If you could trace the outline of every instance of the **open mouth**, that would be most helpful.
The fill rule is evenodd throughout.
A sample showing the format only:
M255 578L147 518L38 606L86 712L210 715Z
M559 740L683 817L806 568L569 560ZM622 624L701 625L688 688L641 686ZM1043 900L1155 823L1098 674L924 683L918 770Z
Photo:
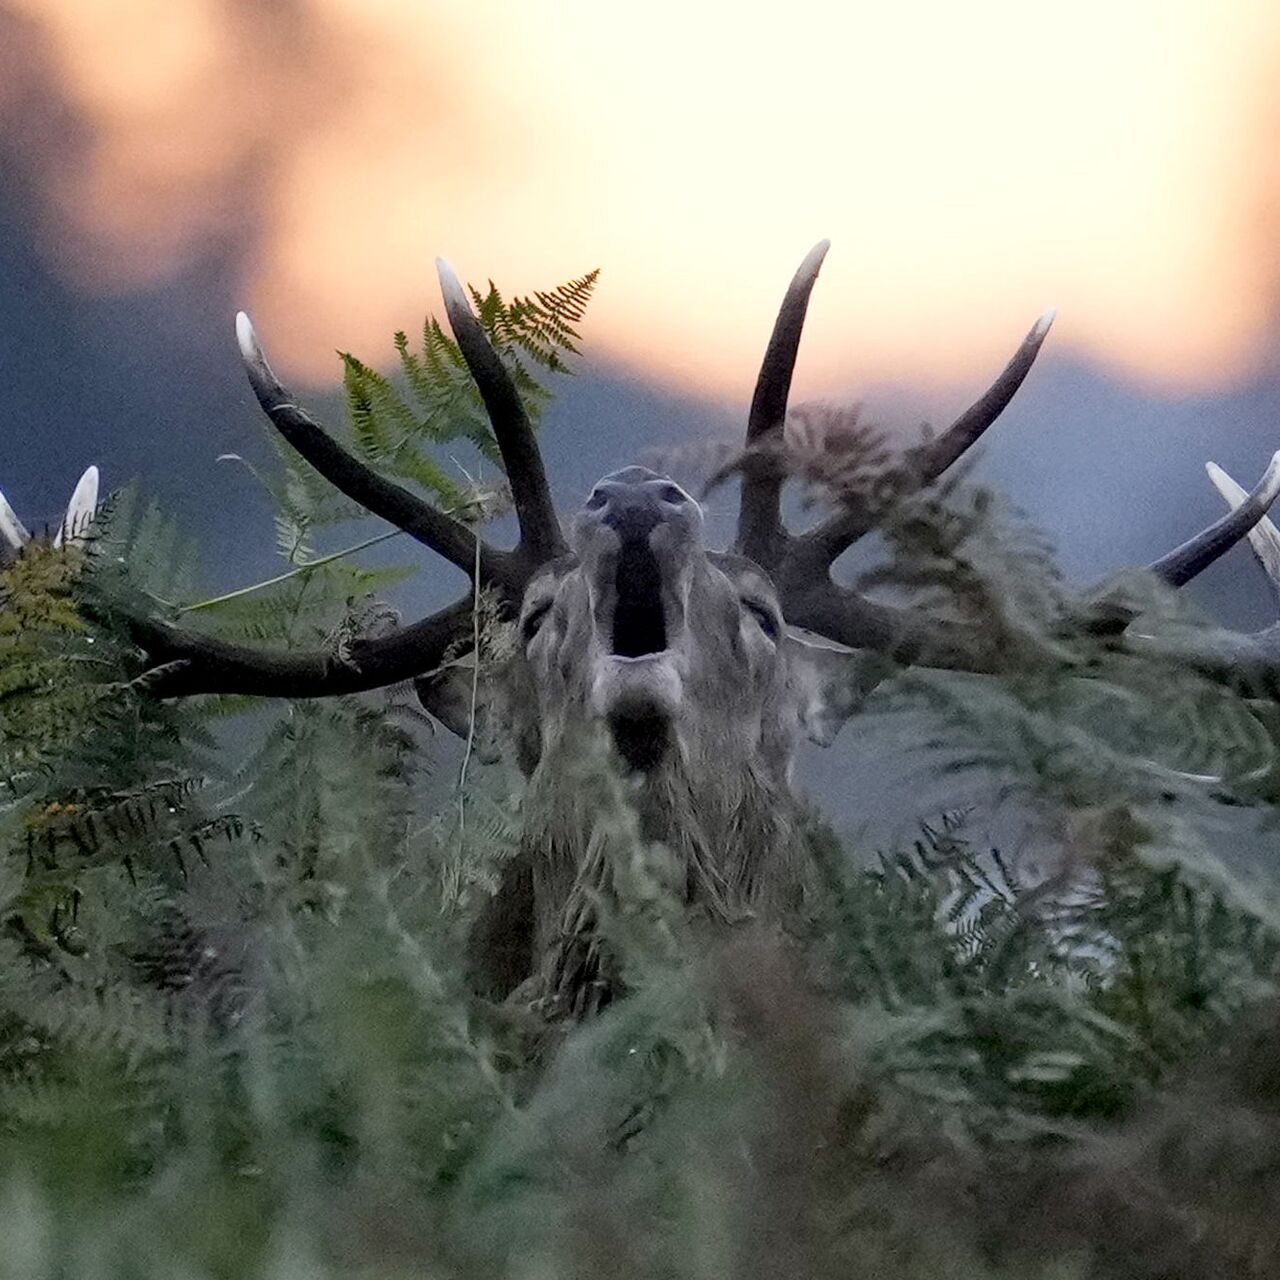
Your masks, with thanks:
M662 601L662 577L658 561L645 538L623 542L618 551L615 572L615 598L610 651L616 657L636 658L663 652L668 648L666 621Z
M672 674L657 664L634 661L669 653L668 621L663 604L663 577L659 563L646 538L624 540L618 549L614 571L614 598L609 640L609 655L616 660L609 675L606 716L616 748L630 770L647 771L656 767L668 753L672 739Z

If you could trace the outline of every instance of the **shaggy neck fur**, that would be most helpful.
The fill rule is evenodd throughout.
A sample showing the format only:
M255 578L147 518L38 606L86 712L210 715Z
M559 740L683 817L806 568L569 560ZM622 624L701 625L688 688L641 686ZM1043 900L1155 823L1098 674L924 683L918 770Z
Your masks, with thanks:
M755 760L726 760L722 742L713 759L692 758L686 744L678 744L653 771L621 779L602 735L594 735L595 750L565 741L542 760L526 795L522 858L531 869L533 964L541 970L548 996L578 1014L607 1000L618 979L598 937L598 909L629 911L632 897L649 897L655 890L677 907L716 923L731 923L756 913L781 918L801 906L810 876L796 804L783 779L772 777ZM652 881L655 866L664 884L636 884L638 862ZM643 851L657 844L667 857L646 861Z

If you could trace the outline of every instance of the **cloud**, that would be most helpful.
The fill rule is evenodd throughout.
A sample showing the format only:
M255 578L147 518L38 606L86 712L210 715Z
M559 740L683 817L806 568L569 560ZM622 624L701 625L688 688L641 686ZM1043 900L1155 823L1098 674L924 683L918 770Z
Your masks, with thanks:
M316 142L399 115L402 129L419 137L445 127L439 57L407 58L386 15L361 16L355 7L255 0L115 0L91 6L76 0L11 0L0 13L4 34L4 88L0 88L0 132L6 152L19 162L42 202L48 251L62 271L91 288L130 285L169 275L205 252L210 241L251 242L256 233L278 237L276 213L282 189L291 190L313 159ZM419 117L409 114L403 79L412 70ZM362 189L358 198L376 201L378 192ZM421 53L420 41L409 39L408 48Z
M739 5L652 0L640 9L585 0L300 0L269 5L258 0L9 0L0 104L0 145L23 158L44 212L47 252L68 276L91 288L117 288L171 272L212 244L233 244L244 257L247 297L277 363L301 377L333 377L335 345L378 358L395 327L413 328L436 297L429 262L443 251L469 276L525 292L601 265L605 274L587 335L594 346L672 380L745 398L776 301L795 263L819 236L834 238L802 358L799 393L842 392L873 378L986 378L1047 303L1061 308L1054 341L1165 382L1226 382L1255 361L1274 296L1259 220L1274 173L1266 95L1280 40L1280 14L1268 0L1236 0L1228 23L1215 0L1142 0L1031 7L1017 0L791 3L757 18Z

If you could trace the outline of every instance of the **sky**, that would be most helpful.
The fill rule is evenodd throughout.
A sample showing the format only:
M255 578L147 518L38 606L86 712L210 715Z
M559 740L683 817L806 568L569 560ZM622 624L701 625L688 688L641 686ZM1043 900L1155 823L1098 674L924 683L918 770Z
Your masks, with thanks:
M701 0L649 0L641 7L563 0L9 0L0 125L25 153L41 200L41 248L62 275L85 289L114 289L167 279L219 241L243 250L242 294L286 372L318 381L333 375L333 347L375 352L435 302L430 263L443 253L467 276L525 292L600 267L605 274L591 329L595 348L649 374L719 395L740 395L782 283L815 240L834 240L806 349L805 385L823 394L886 378L951 379L996 362L1047 305L1060 308L1058 343L1160 384L1221 385L1267 359L1280 262L1275 245L1280 8L1265 0L1088 0L1028 6L1023 0L800 0L765 7Z
M834 242L813 298L792 399L860 400L892 425L943 424L982 390L1046 306L1059 312L1040 362L988 441L980 473L1034 513L1080 581L1158 555L1221 511L1202 469L1211 457L1248 486L1280 443L1280 8L1271 0L1090 0L1036 5L1017 0L737 3L649 0L642 6L556 0L0 0L0 485L29 523L54 518L85 462L99 462L109 488L135 477L202 537L209 587L231 587L273 570L270 514L243 472L215 461L224 452L263 456L263 428L235 352L232 316L246 306L276 366L321 413L337 413L338 348L386 363L392 333L440 309L432 262L442 253L471 281L526 293L600 267L579 370L552 406L543 440L557 500L571 508L599 474L653 448L732 439L740 428L774 312L791 272L818 238ZM1195 585L1203 604L1232 626L1270 621L1262 582L1241 550ZM414 603L426 608L457 585L426 559ZM852 748L823 762L821 788L859 804L840 776Z

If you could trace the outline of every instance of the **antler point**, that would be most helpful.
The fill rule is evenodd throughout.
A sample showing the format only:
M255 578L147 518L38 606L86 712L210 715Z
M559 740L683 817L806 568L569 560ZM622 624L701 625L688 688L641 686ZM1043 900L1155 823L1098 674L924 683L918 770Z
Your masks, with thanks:
M243 359L247 362L256 363L264 361L264 356L253 325L247 313L242 310L236 313L235 323L237 340Z
M436 262L437 272L442 293L447 308L460 303L463 306L469 308L460 279L449 261L443 257L437 257Z
M798 276L816 276L832 243L829 239L824 238L814 245L805 258L798 272Z
M1269 506L1280 494L1280 451L1276 451L1272 456L1259 485L1259 496L1264 505Z

